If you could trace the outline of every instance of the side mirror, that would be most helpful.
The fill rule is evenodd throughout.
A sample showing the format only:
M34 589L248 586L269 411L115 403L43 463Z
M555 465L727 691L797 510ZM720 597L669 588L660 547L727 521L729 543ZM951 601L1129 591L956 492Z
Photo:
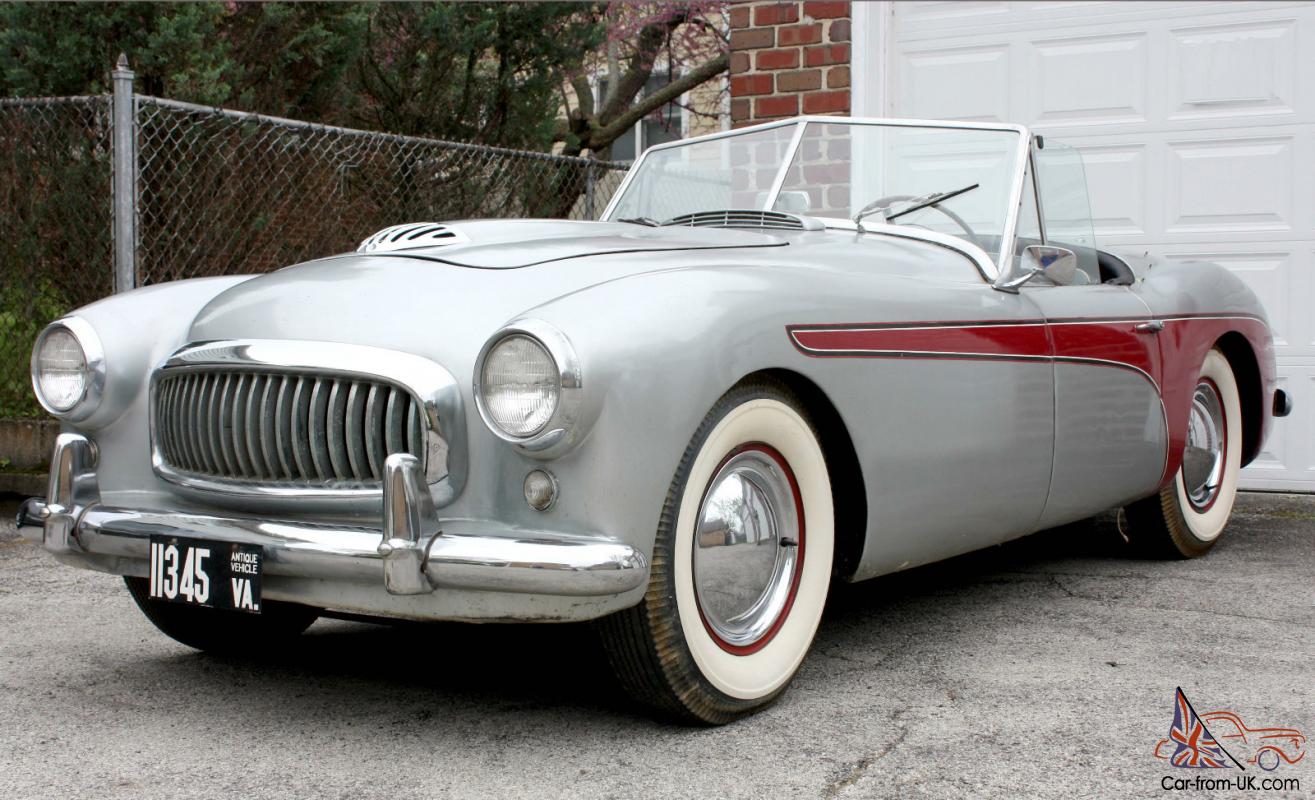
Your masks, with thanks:
M1003 278L995 283L995 288L1005 291L1015 292L1034 277L1042 275L1057 285L1064 286L1087 283L1087 274L1079 269L1076 255L1073 251L1060 247L1044 245L1030 245L1025 247L1021 255L1019 269L1015 275Z

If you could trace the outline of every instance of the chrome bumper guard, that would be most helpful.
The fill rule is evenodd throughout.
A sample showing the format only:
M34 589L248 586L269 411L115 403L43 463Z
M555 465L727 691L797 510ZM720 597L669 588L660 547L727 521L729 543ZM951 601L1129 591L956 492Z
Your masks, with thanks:
M16 522L21 533L57 555L147 561L150 535L173 535L258 545L264 549L266 574L296 577L380 581L391 595L425 594L442 588L570 596L614 595L639 587L648 577L645 555L627 544L604 538L510 529L503 536L477 532L478 522L450 521L443 531L417 458L395 453L386 460L383 493L383 529L224 517L186 513L168 513L108 507L101 504L95 470L97 458L95 445L83 435L65 433L56 438L47 499L30 498L19 509Z

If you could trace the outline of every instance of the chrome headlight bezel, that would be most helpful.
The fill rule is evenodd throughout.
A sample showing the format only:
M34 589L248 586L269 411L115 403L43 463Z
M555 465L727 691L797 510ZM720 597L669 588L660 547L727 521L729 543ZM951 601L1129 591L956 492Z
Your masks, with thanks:
M568 338L556 327L542 320L522 319L506 325L489 338L481 349L475 362L473 384L475 404L487 428L500 439L516 446L527 453L537 455L551 455L572 440L583 399L582 368L578 357ZM525 337L542 347L556 365L558 377L556 406L546 423L535 433L525 436L517 436L502 429L493 419L486 402L483 383L485 362L490 353L506 339L515 336Z
M105 353L99 337L92 326L81 317L71 316L62 318L50 324L39 334L33 348L30 364L30 375L34 394L41 407L54 416L71 421L79 421L90 417L98 408L103 398L106 380ZM61 410L51 405L41 390L40 379L41 369L39 357L43 344L52 333L61 330L71 335L82 351L84 363L84 381L83 392L76 402L67 409Z

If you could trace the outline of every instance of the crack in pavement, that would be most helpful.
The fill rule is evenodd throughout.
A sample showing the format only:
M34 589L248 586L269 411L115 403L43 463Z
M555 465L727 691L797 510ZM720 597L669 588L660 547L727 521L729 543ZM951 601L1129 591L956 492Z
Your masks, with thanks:
M1142 610L1157 611L1168 611L1178 613L1193 613L1257 621L1264 621L1284 625L1293 625L1298 627L1315 629L1315 624L1306 623L1288 618L1276 618L1243 614L1203 608L1194 608L1175 606L1164 606L1136 603L1131 603L1130 607Z
M890 718L890 723L897 728L897 736L879 752L863 758L856 762L842 775L828 783L821 794L822 798L835 798L862 778L872 766L889 754L905 741L909 732L908 728L900 724L900 718L912 709L904 708L893 713Z

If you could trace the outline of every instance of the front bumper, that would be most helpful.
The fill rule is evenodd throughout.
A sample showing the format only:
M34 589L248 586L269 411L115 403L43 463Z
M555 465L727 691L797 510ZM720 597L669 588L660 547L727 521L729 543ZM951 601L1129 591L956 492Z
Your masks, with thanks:
M47 500L30 499L19 509L18 530L67 563L124 575L146 575L151 535L182 536L262 546L268 597L328 607L415 618L499 618L574 619L595 616L626 604L615 602L644 585L648 575L647 561L640 551L614 539L508 528L488 530L489 524L470 520L439 521L417 460L408 454L393 454L386 461L383 497L383 528L329 525L188 513L169 513L104 506L97 487L95 445L84 436L65 433L58 437L53 455ZM453 592L497 593L474 602L453 602Z

